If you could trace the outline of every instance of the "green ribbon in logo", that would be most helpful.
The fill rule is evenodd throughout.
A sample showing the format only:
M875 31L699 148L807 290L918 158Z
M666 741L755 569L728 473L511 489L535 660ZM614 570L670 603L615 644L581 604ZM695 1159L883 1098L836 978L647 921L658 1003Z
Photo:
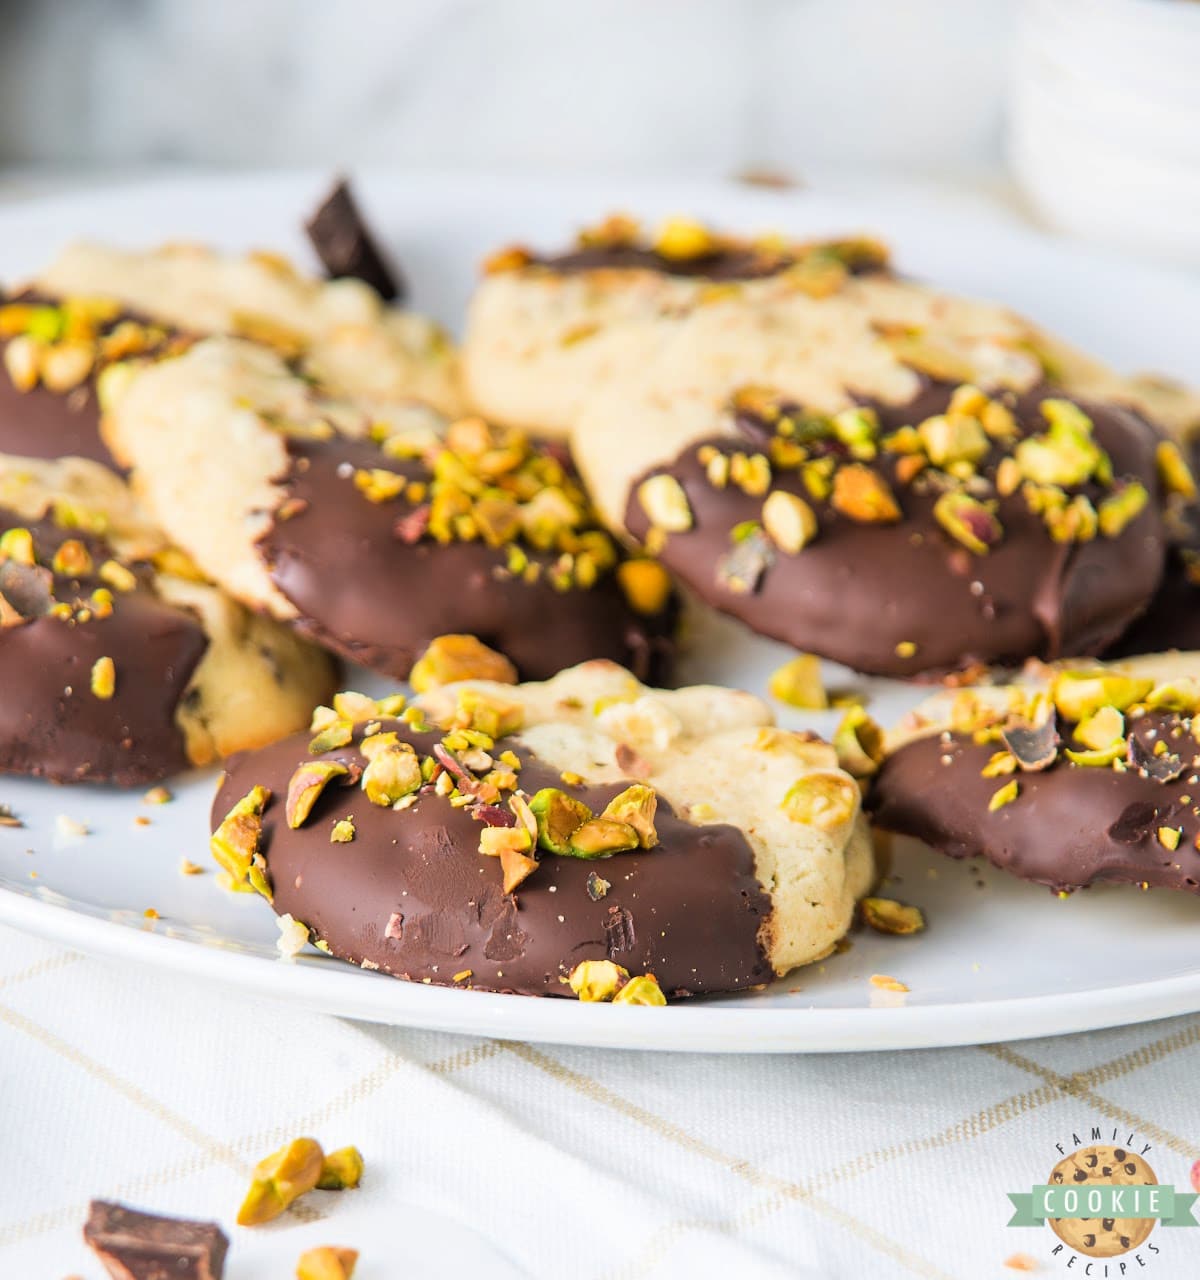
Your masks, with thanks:
M1191 1215L1198 1193L1180 1193L1171 1185L1053 1184L1034 1185L1029 1193L1007 1193L1016 1211L1007 1226L1030 1227L1043 1225L1046 1219L1115 1218L1138 1219L1155 1218L1165 1226L1195 1227L1200 1225Z

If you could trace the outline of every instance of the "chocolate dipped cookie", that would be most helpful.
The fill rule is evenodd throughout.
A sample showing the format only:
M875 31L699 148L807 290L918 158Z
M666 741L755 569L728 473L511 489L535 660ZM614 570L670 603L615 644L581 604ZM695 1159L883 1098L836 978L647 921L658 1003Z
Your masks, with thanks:
M1146 608L1163 573L1167 509L1183 502L1192 482L1179 450L1130 410L1069 400L1043 390L990 396L973 386L929 383L914 402L899 409L877 398L828 416L757 387L739 392L715 430L688 443L671 461L629 478L624 525L705 601L768 636L869 673L900 677L1102 651Z
M1172 653L1118 663L1060 667L1041 682L941 693L916 710L889 738L886 755L867 800L875 826L919 839L955 858L983 856L999 868L1064 894L1103 880L1200 892L1200 653Z
M1023 390L1046 378L1078 394L1132 404L1175 430L1200 421L1200 398L1162 379L1125 379L998 304L961 299L892 273L885 245L866 236L802 242L776 233L747 238L723 234L691 219L672 218L650 236L632 218L617 216L583 232L566 252L544 255L518 246L492 255L470 307L463 351L464 378L474 406L492 419L555 435L594 430L599 451L609 430L623 441L641 435L670 444L674 409L699 396L711 415L741 382L768 382L826 412L846 407L856 390L900 403L914 397L921 371ZM602 501L602 509L619 521L619 503ZM648 405L626 398L639 390Z
M657 1003L669 996L743 990L828 954L850 924L855 904L873 880L873 858L856 782L839 768L832 748L808 736L772 728L767 707L751 695L706 686L669 692L647 688L612 663L593 662L561 673L545 684L511 686L472 682L442 687L407 708L400 697L375 701L347 693L315 714L312 733L234 760L213 806L213 854L232 878L267 895L286 932L360 966L416 981L514 992Z
M246 604L294 623L304 634L350 659L397 677L405 677L418 653L440 634L470 633L507 654L524 676L543 676L591 656L618 659L648 677L662 675L669 655L674 606L668 577L658 564L627 560L595 518L565 456L514 432L494 432L477 418L450 423L425 404L371 404L326 396L267 349L236 339L212 339L138 377L105 422L107 438L157 519L214 579Z
M203 579L186 558L150 525L120 480L99 464L76 458L51 462L0 455L0 755L0 771L71 781L140 785L236 751L267 743L303 725L313 698L332 687L333 672L329 659L278 624L250 613Z
M452 415L462 410L456 353L444 332L424 317L386 304L368 283L349 277L326 282L302 274L282 256L264 253L225 257L201 246L171 246L151 252L130 252L90 243L75 243L47 269L15 293L0 297L0 451L47 458L81 456L112 464L97 430L100 414L126 386L133 371L148 361L177 354L199 335L236 334L272 347L304 374L342 392L393 401L416 395Z

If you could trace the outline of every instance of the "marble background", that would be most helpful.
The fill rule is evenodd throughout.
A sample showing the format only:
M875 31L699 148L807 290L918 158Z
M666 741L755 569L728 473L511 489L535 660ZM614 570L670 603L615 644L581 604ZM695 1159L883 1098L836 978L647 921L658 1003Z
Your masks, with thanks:
M911 174L960 175L999 167L1003 86L1014 21L1010 0L92 0L0 0L0 164L137 169L160 164L280 165L385 164L443 168L718 175L765 169L800 177L808 167L889 168Z

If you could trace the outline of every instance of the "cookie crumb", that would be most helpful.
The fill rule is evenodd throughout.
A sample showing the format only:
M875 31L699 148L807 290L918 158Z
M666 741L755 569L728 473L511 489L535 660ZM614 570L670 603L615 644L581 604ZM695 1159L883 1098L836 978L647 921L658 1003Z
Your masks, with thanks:
M145 792L142 797L142 803L150 805L160 805L168 803L174 799L173 794L164 786L158 785Z
M1041 1270L1041 1265L1037 1260L1027 1253L1014 1253L1005 1260L1003 1265L1010 1270L1025 1272L1033 1272Z
M61 836L70 837L83 837L90 834L90 830L86 824L75 820L64 814L56 816L55 824L57 833Z
M9 805L5 804L0 804L0 828L23 828L24 824L21 818L17 817Z
M187 876L194 876L204 874L205 868L185 857L181 859L179 870L181 874Z
M284 914L275 920L280 932L276 945L280 956L289 961L293 960L303 949L309 940L309 931L307 926L296 920L289 914Z

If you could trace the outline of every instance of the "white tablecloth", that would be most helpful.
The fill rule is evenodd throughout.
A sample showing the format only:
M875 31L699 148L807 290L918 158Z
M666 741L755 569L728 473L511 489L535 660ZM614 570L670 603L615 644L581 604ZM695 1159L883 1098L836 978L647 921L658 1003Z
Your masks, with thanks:
M5 1280L99 1280L104 1273L79 1240L89 1197L113 1198L158 1211L219 1220L232 1238L227 1280L290 1278L298 1253L317 1243L349 1245L362 1251L357 1280L474 1276L603 1277L917 1277L975 1280L1018 1276L1005 1261L1024 1253L1048 1276L1067 1274L1049 1228L1010 1229L1007 1194L1046 1180L1059 1144L1098 1125L1139 1136L1160 1179L1187 1190L1190 1166L1200 1155L1200 1019L1190 1018L1083 1036L948 1051L787 1057L700 1057L537 1047L380 1027L299 1013L153 972L112 965L0 928L0 1276ZM253 1163L292 1137L360 1147L367 1169L359 1191L313 1194L272 1226L245 1230L232 1224ZM1200 1232L1156 1228L1143 1275L1169 1280L1200 1274Z

